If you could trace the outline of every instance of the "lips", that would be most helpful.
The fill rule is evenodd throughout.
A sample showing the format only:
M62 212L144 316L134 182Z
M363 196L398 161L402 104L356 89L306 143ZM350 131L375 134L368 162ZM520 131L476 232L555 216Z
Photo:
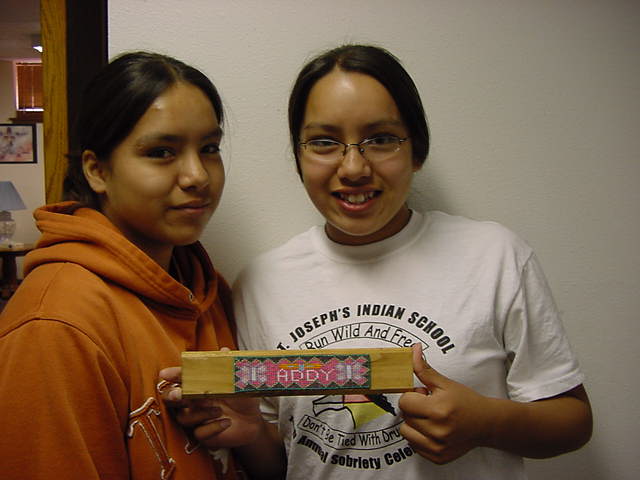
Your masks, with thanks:
M371 190L373 191L357 192L333 192L332 195L342 201L352 205L360 205L364 204L369 201L373 198L381 194L381 191Z
M209 206L211 202L205 201L191 201L193 202L188 202L171 208L184 210L185 209L203 209Z

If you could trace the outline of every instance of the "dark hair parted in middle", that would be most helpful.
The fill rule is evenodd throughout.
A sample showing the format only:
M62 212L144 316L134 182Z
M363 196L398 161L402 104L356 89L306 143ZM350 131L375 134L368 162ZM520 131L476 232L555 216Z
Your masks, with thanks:
M68 155L69 162L64 183L64 196L66 200L76 200L87 206L98 209L99 205L98 198L85 179L82 168L82 153L86 150L92 150L100 161L107 162L112 152L129 134L154 101L172 86L180 82L187 83L199 88L211 102L220 125L223 123L223 109L220 97L213 83L199 70L169 56L148 52L130 52L118 57L101 69L88 85L84 92L75 125L73 144L78 149Z
M336 68L349 72L357 72L371 76L381 83L388 91L396 104L410 135L414 161L421 166L426 159L429 151L429 133L423 105L414 82L396 57L383 48L367 45L344 45L321 54L307 63L300 72L290 95L288 110L290 137L299 175L302 176L299 160L299 150L300 134L309 94L316 82Z

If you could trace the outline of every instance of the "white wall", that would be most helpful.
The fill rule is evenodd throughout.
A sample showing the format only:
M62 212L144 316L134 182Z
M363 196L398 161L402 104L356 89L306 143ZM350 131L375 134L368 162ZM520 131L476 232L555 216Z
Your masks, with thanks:
M385 46L399 56L418 84L428 113L433 142L432 156L416 181L411 205L421 209L433 208L477 218L498 220L518 232L535 247L552 285L568 331L586 373L595 415L595 436L584 450L552 460L529 462L530 478L635 479L640 471L638 387L640 286L639 225L640 137L640 55L640 3L632 0L481 0L378 0L182 1L109 0L109 54L135 49L150 49L170 54L202 68L222 91L229 117L226 155L232 166L222 203L203 239L219 269L232 281L241 266L253 255L276 245L319 220L296 176L287 142L286 101L295 74L309 56L344 41L371 42Z

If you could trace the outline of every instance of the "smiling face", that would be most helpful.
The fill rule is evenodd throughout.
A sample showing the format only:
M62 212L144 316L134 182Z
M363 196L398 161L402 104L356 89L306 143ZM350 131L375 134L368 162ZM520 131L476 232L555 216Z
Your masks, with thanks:
M419 167L412 161L411 139L400 145L399 150L384 160L371 162L362 156L357 147L352 146L347 149L345 156L334 162L323 162L309 154L307 150L300 146L300 164L304 185L311 200L326 220L326 232L331 239L339 243L354 245L360 245L382 240L396 233L406 225L410 216L406 201L411 185L413 174ZM364 74L335 69L317 81L309 92L300 137L303 142L315 139L332 139L348 144L358 143L366 139L390 135L401 138L407 137L408 133L394 100L384 86L374 78Z
M90 150L83 153L83 170L93 190L100 196L101 210L126 237L166 269L174 246L191 244L198 239L219 202L224 184L224 170L219 149L222 134L215 111L209 100L199 88L187 83L177 83L157 97L129 134L113 151L107 162L99 162Z

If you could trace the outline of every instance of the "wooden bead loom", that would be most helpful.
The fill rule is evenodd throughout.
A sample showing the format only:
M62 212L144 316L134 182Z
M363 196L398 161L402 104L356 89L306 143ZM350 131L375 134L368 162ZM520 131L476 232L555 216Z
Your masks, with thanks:
M368 349L298 350L294 352L282 350L256 351L191 351L182 353L182 395L186 398L212 397L305 395L350 394L373 394L411 391L413 386L412 354L410 348L373 348Z

